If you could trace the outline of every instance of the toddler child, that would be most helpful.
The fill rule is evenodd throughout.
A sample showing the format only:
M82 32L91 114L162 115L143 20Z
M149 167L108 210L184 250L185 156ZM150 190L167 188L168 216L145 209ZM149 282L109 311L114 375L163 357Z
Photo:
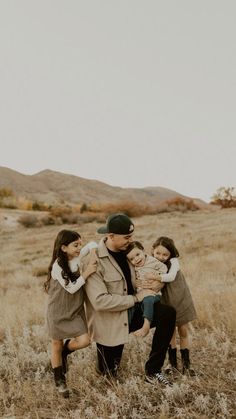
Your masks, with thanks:
M127 257L131 264L135 267L136 277L138 284L137 289L137 293L142 287L142 281L147 273L151 273L156 275L167 272L167 266L155 258L146 254L143 245L137 241L132 241L129 245L125 252ZM153 292L154 291L150 290L150 296L145 297L141 303L143 312L144 322L142 328L134 332L135 335L139 337L145 337L149 332L151 323L153 319L153 314L154 304L156 301L160 301L161 295L160 290L155 296ZM128 311L129 323L131 323L132 317L134 311L134 307L131 307Z

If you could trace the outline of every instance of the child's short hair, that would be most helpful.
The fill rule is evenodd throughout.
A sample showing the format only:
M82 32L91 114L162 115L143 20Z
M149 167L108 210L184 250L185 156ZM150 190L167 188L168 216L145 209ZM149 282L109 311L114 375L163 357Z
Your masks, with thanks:
M130 250L134 250L132 249L137 248L141 250L144 250L144 248L142 244L138 241L134 241L130 243L125 251L125 253L126 255L132 251Z
M165 236L161 236L153 243L152 248L152 256L153 254L154 249L160 245L166 248L170 253L170 258L177 257L179 257L179 253L175 245L173 240L170 238Z

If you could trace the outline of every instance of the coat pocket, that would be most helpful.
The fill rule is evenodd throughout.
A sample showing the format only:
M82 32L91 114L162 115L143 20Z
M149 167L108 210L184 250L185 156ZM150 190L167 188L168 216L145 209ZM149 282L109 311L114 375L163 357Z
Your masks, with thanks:
M113 272L112 274L108 274L104 277L104 281L106 285L108 292L112 294L118 294L122 295L123 293L123 280L122 276L117 273L115 276Z

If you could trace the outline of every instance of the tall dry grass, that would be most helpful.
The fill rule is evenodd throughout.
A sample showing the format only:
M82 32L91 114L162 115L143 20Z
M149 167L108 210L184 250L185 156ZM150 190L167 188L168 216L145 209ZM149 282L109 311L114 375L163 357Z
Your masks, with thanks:
M129 342L125 347L120 375L117 380L108 380L96 375L94 367L96 356L94 343L91 347L71 355L68 382L72 396L67 400L62 399L55 393L52 374L49 367L50 345L44 323L46 299L42 286L51 255L54 238L62 226L46 226L25 229L21 226L13 229L2 228L1 234L0 297L1 304L0 341L0 418L82 418L118 419L123 418L149 419L160 418L236 418L236 371L235 367L236 351L236 304L236 211L231 209L212 212L195 212L163 214L142 217L135 219L135 238L143 242L147 251L151 250L151 245L159 235L169 235L174 239L181 255L180 263L190 286L198 314L198 318L190 327L192 345L191 358L198 375L193 378L177 375L173 388L164 388L160 385L152 386L144 381L144 364L150 350L151 334L143 340L130 336ZM97 222L72 226L73 229L77 228L82 235L84 242L101 238L96 234Z

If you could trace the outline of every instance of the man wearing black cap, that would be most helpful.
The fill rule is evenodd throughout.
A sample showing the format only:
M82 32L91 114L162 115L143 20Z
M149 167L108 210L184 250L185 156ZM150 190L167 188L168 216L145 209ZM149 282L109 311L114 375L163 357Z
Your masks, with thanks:
M126 258L125 251L132 239L134 228L132 220L124 214L113 214L108 217L106 225L98 229L98 233L105 234L99 243L97 254L98 258L97 271L91 275L85 285L86 295L86 312L91 335L97 346L97 369L102 373L116 375L120 362L124 345L128 340L128 334L142 327L143 317L140 303L146 295L150 295L150 290L143 290L135 295L135 272L133 267ZM153 337L151 353L145 365L146 379L151 382L160 382L166 385L170 384L161 371L170 340L173 334L175 325L175 310L171 307L162 305L160 302L156 302L154 308L154 319L151 327L157 327ZM129 324L127 310L135 305L135 310L131 324Z

